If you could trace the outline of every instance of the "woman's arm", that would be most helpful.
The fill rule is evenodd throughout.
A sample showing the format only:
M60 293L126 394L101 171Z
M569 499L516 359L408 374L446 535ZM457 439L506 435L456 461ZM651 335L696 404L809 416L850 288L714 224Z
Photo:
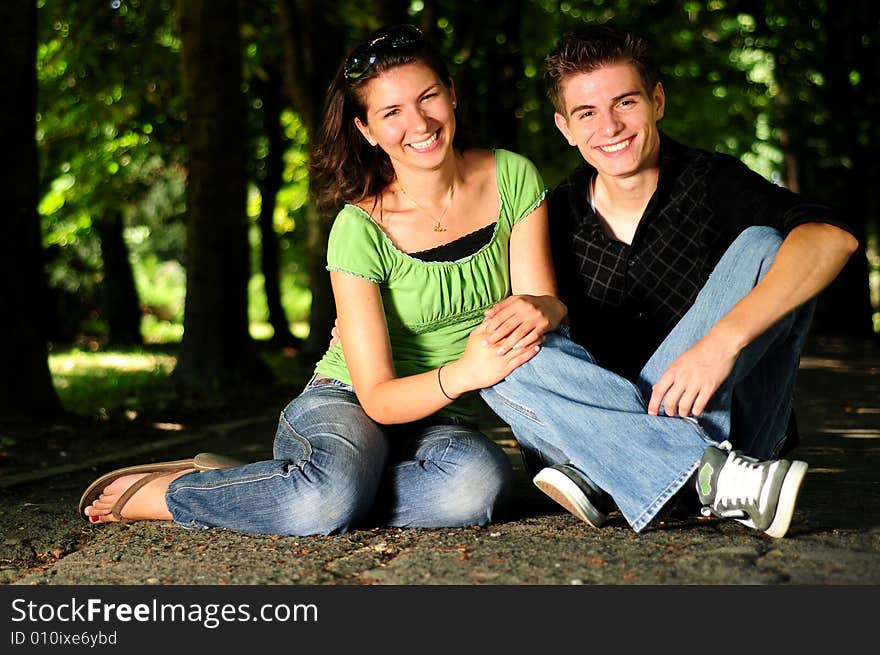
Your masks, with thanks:
M487 346L497 349L499 354L505 354L512 349L530 348L541 343L544 333L555 330L567 314L567 308L557 297L557 287L552 263L548 224L548 214L545 200L530 214L516 223L513 228L510 240L510 271L512 295L499 303L486 312L487 320L485 326Z
M460 359L443 367L438 376L438 369L398 379L393 363L391 346L379 287L375 283L346 273L331 271L331 281L337 306L339 330L345 336L343 346L345 359L355 392L366 414L378 423L391 424L411 422L431 415L465 392L494 384L535 354L536 349L524 348L499 357L493 349L482 346L482 325L475 329L468 341L465 353Z

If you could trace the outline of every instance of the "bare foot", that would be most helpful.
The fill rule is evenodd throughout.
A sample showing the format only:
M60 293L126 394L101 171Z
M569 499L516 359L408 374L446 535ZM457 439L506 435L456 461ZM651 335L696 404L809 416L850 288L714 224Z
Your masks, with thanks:
M164 496L172 480L197 469L186 469L161 476L149 482L135 493L124 506L121 513L124 518L130 520L171 520L172 516L168 510ZM83 511L92 523L118 521L110 511L129 487L148 474L135 474L120 477L107 486L96 500Z

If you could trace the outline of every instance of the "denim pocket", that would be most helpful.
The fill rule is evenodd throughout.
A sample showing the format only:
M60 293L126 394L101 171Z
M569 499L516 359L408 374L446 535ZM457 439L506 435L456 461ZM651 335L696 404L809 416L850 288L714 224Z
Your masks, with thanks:
M312 454L312 447L310 442L296 431L288 420L283 411L280 416L273 446L273 458L287 460L291 465L301 468L311 460Z

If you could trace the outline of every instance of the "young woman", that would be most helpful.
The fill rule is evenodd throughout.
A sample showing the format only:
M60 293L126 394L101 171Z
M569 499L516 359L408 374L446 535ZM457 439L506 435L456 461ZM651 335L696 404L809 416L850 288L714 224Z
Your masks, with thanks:
M240 466L203 455L193 459L120 470L99 478L84 494L79 507L92 522L168 518L188 527L224 527L249 532L307 535L341 532L367 521L390 526L447 527L486 524L508 492L512 472L504 451L476 429L476 390L496 383L537 352L544 333L556 329L567 310L557 298L550 260L543 183L529 161L508 151L461 150L456 147L455 90L445 64L414 27L405 25L382 29L349 54L333 81L311 168L321 204L344 208L337 214L328 243L328 260L342 340L328 350L302 394L283 410L274 442L274 459Z

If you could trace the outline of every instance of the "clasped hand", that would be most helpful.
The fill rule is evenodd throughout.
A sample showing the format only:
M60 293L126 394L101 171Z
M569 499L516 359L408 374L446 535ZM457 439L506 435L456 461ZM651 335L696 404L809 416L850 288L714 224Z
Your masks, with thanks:
M545 333L556 329L567 313L565 305L555 297L545 296L515 295L504 299L485 312L486 319L472 331L468 339L465 351L460 359L444 367L445 374L449 379L449 386L456 394L468 390L488 387L500 381L516 368L537 354ZM342 339L337 320L331 332L330 349Z
M469 389L485 388L502 380L516 368L537 355L545 333L558 327L567 310L559 300L551 296L516 295L506 298L485 312L486 319L471 332L464 353L460 359L449 366L453 375L461 374Z
M484 323L485 345L496 349L498 355L503 355L512 350L527 349L541 344L545 333L556 329L566 313L566 308L556 297L548 296L514 295L503 300L485 312L486 319Z

